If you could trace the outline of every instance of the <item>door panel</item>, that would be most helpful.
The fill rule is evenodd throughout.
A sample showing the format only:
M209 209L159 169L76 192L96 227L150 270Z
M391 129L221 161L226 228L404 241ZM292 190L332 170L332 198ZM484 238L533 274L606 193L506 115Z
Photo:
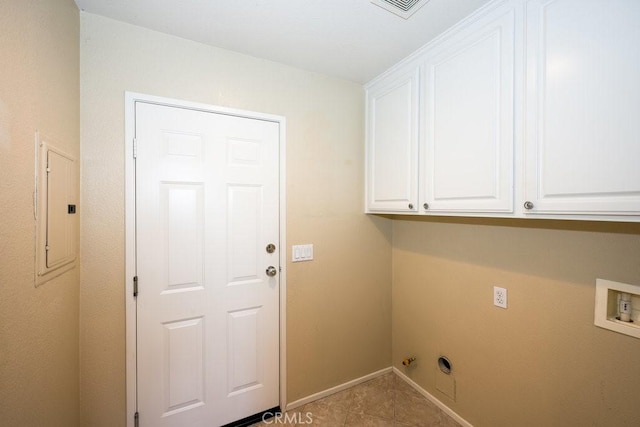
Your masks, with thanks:
M229 367L228 374L228 393L231 395L247 392L257 387L261 387L263 382L262 367L259 362L260 352L257 337L260 311L263 307L254 307L250 308L228 313L228 335L229 339L228 362Z
M228 187L228 200L230 224L228 230L228 253L229 257L228 270L228 285L246 285L260 283L264 274L264 268L260 268L261 255L265 249L260 247L258 239L261 233L262 204L263 200L261 187L255 186L243 186L233 185Z
M510 8L498 10L444 41L429 55L424 65L424 105L421 164L421 202L426 202L427 212L513 212L513 164L514 140L513 136L514 74L514 11Z
M413 67L390 79L367 90L367 192L366 207L368 212L411 212L417 210L418 148L418 108L419 68Z
M203 405L204 401L204 366L203 347L204 337L203 318L198 318L164 323L164 358L165 362L163 380L165 391L165 410L162 416L167 416L174 412Z
M267 254L265 247L272 242L279 248L278 177L279 147L279 125L273 122L137 102L136 107L136 221L138 294L137 301L138 410L142 425L165 426L220 426L279 405L279 277L268 277L265 272L269 265L278 267L279 251Z
M640 128L637 112L640 107L640 50L637 45L640 38L640 2L625 0L530 0L527 5L526 40L526 178L525 199L531 203L525 214L573 214L578 213L640 215L640 145L638 139Z
M202 184L163 184L161 194L162 213L164 218L163 225L166 235L168 279L167 287L164 292L182 289L191 289L203 286L204 236L203 188Z

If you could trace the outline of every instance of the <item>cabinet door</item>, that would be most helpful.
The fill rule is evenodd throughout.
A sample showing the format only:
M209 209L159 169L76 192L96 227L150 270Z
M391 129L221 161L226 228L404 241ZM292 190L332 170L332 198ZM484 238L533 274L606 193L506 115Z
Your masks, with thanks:
M513 212L514 82L514 10L510 7L503 7L493 11L481 19L461 28L429 51L424 66L424 110L421 143L421 209L426 212Z
M418 160L417 154L418 142L418 86L419 72L417 66L376 83L367 90L367 193L366 200L368 212L413 212L417 210L418 194L417 190L418 178L417 174Z
M526 40L526 81L525 158L526 166L525 199L529 214L559 214L640 215L640 27L640 2L633 0L558 0L552 1L532 0L527 3Z

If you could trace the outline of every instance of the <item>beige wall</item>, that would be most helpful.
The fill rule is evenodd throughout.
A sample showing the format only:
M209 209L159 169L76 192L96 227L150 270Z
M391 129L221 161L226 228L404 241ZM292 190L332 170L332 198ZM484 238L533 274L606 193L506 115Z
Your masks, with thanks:
M38 288L34 288L34 228L33 207L34 165L34 134L37 129L51 144L79 158L79 20L77 8L72 0L53 0L22 1L0 0L0 297L0 424L20 426L73 426L78 424L78 269L69 272Z
M81 39L82 201L84 208L82 229L81 326L81 424L113 426L125 424L124 167L124 94L125 90L282 115L287 118L287 246L313 242L315 261L288 265L287 340L289 402L391 365L391 277L390 220L363 215L363 88L359 85L191 42L88 14L81 14Z
M640 340L595 327L593 323L596 277L640 285L640 224L597 223L525 220L432 219L428 220L399 220L393 222L393 364L475 426L638 426L640 362ZM451 359L457 386L457 401L453 402L435 388L437 357L443 353ZM508 288L508 310L498 309L491 304L494 284ZM418 364L407 371L399 363L407 355L416 355Z

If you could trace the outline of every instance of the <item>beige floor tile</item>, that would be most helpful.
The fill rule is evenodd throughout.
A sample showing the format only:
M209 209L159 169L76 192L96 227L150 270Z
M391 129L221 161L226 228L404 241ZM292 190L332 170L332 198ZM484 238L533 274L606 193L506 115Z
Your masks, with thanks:
M419 392L410 385L403 379L396 375L393 377L395 377L394 386L395 390L401 391L409 394L415 397L423 397Z
M257 427L277 426L294 427L318 426L323 427L461 427L458 423L424 397L395 373L390 373L308 404L301 408L288 412L289 418L282 417L279 422L272 420L253 425Z
M354 397L354 392L353 388L352 388L339 392L318 400L313 403L330 407L330 408L342 411L347 411L351 405Z
M460 424L448 415L442 411L441 412L441 423L442 427L461 427Z
M346 420L345 427L395 427L395 422L390 419L385 419L364 414L349 413Z
M426 427L437 426L441 426L441 420L440 409L423 397L416 397L408 393L400 391L396 391L395 414L395 421L413 426Z
M395 391L386 389L381 387L374 387L370 386L359 388L354 391L354 399L349 411L353 413L364 414L386 419L394 419L394 407Z
M334 406L330 406L324 403L320 403L317 401L304 406L301 412L306 415L309 414L312 421L311 426L343 427L347 416L347 410L338 408Z

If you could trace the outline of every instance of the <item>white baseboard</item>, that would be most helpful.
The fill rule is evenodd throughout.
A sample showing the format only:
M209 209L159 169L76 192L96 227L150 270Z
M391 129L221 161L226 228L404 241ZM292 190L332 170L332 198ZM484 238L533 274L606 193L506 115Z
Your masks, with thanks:
M344 390L359 384L370 380L388 373L392 371L392 367L390 367L369 374L342 384L306 397L290 403L286 405L286 411L288 411L302 406L306 404L320 399Z
M428 400L430 401L438 407L462 426L465 427L474 427L470 423L461 417L455 412L446 405L409 378L398 369L396 367L392 367L393 372L406 382Z

